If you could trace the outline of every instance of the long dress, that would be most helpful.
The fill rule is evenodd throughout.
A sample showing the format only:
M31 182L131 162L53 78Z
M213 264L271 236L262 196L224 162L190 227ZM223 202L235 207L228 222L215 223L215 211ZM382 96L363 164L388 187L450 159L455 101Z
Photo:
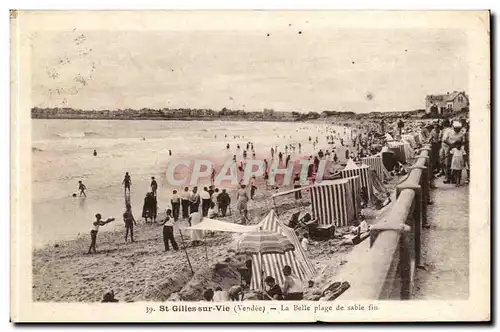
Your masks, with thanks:
M237 206L237 210L242 211L247 210L248 195L247 194L245 190L246 189L240 189L238 192L238 199Z
M190 217L191 219L191 226L194 226L200 223L201 223L202 217L201 213L197 212L193 212L195 213L191 213ZM191 230L191 241L202 241L203 239L203 235L204 235L202 230Z
M450 152L453 156L452 155L451 166L451 170L461 170L465 168L464 160L464 156L465 152L464 153L463 149L459 150L455 148L453 148Z
M151 195L148 194L145 198L143 208L142 217L147 218L156 218L157 214L157 201L155 197Z

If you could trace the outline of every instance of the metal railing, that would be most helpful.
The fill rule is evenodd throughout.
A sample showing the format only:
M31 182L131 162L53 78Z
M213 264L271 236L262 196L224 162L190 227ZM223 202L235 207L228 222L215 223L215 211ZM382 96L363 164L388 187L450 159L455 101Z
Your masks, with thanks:
M410 299L413 285L414 273L421 264L421 235L422 227L427 224L427 206L430 202L430 189L432 185L432 175L430 146L424 145L409 172L405 180L396 187L397 200L385 218L372 226L370 237L370 249L356 256L356 260L349 263L348 276L342 275L352 286L338 298L341 300L351 300L364 299L379 300Z

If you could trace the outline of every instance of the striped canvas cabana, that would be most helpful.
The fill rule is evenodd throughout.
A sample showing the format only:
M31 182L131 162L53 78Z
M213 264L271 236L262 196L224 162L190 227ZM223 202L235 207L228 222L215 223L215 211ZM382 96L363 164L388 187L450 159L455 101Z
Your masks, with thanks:
M371 181L369 174L370 167L366 165L360 165L362 166L351 167L347 167L344 169L340 171L340 173L343 179L349 178L350 177L359 176L361 180L362 187L366 187L367 189L368 199L370 200L373 194L373 191Z
M259 225L259 229L279 233L285 236L291 241L296 250L287 252L284 254L276 254L252 255L252 268L251 289L256 290L261 289L261 274L264 277L271 276L275 279L277 284L283 285L284 281L284 277L282 271L284 266L289 265L292 269L292 273L296 275L301 281L306 282L312 279L316 273L314 265L310 262L302 248L294 230L284 225L278 218L273 209L269 214L263 219Z
M371 170L374 170L379 178L379 179L383 181L384 177L384 172L383 170L384 166L382 160L382 156L380 155L374 155L376 156L372 156L366 157L361 159L363 164L369 166Z
M414 149L412 148L410 143L405 141L406 142L403 142L405 154L405 157L408 161L408 159L412 159L416 157L415 156Z
M389 148L389 149L395 153L396 159L400 162L404 164L407 162L406 157L405 151L405 147L403 143L399 142L388 142Z
M309 187L311 194L312 209L313 217L318 219L318 225L323 225L348 226L356 217L352 193L351 186L345 178L340 180L332 180L324 181L314 186Z
M344 146L338 145L337 145L335 149L335 153L336 153L338 158L338 162L342 164L347 162L349 158L347 157L346 159L346 153L348 156L350 152L348 148Z
M417 147L416 142L413 135L411 134L405 134L401 136L401 140L404 142L408 142L410 144L411 148L415 149Z
M352 194L353 204L354 209L356 218L358 218L357 217L361 211L361 194L360 196L362 184L361 183L361 178L358 176L353 176L355 177L351 177L345 178L350 186Z

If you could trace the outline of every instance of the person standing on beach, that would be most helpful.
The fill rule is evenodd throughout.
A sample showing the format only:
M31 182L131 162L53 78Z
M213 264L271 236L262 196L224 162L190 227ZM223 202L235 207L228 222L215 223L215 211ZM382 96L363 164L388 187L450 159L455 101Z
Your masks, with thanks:
M93 222L93 227L90 232L91 238L91 243L87 254L91 254L91 250L95 255L96 251L96 240L98 231L100 226L103 226L116 219L112 218L108 218L105 222L101 220L102 217L100 213L95 214L96 220L97 221Z
M255 195L255 191L257 190L256 182L256 178L254 174L250 180L250 198L252 200L254 200Z
M132 205L128 204L126 206L126 210L123 215L123 219L125 224L126 233L125 236L125 242L127 242L128 235L130 230L130 234L131 242L135 242L133 236L133 231L134 225L138 225L137 224L131 210L131 206Z
M286 265L283 269L284 280L284 284L282 289L285 300L303 300L303 287L300 280L296 276L292 274L292 270L290 266Z
M220 194L220 192L218 188L215 188L214 192L211 196L211 200L215 205L215 209L216 209L218 213L220 213L220 209L218 205L218 197Z
M176 251L178 250L178 246L175 240L174 235L174 225L175 219L172 215L172 210L167 208L166 212L166 216L165 220L160 224L163 225L163 239L165 250L165 251L169 251L169 242L171 243L174 250Z
M185 186L184 191L181 195L182 215L183 218L189 218L189 213L190 197L189 188Z
M200 245L202 242L203 237L204 233L203 230L199 230L195 229L191 231L191 245L194 246ZM202 219L202 215L198 212L193 212L195 213L191 213L189 218L188 221L190 227L195 226L200 223Z
M210 207L210 201L211 201L209 192L208 191L207 187L204 187L202 193L201 191L200 196L202 204L202 216L205 217L207 216L209 207Z
M152 177L151 180L152 180L150 185L151 187L152 192L153 196L157 197L157 191L158 185L155 179L155 177Z
M94 148L93 155L93 156L97 156L97 152Z
M169 156L172 156L172 152L169 148Z
M314 158L314 171L317 172L319 167L320 161L318 157L316 155Z
M247 207L248 199L248 195L245 189L246 187L243 183L237 193L237 208L240 213L241 217L241 222L244 226L248 220L248 212Z
M148 218L151 218L151 222L154 223L156 222L157 208L157 200L153 193L149 192L150 193L147 193L145 198L144 201L142 217L144 217L146 222L147 224L148 222Z
M227 192L226 193L226 189L222 189L222 191L217 197L218 206L219 206L221 212L221 216L224 217L226 216L227 209L230 204L231 200Z
M192 191L191 195L190 196L190 213L199 212L200 196L198 192L198 188L195 186Z
M86 186L81 182L83 181L78 181L79 185L80 194L79 194L81 198L82 194L84 195L85 198L86 196L86 192L85 194Z
M180 197L177 193L177 190L173 190L173 195L171 199L171 203L173 216L174 221L177 221L179 217L180 207Z
M122 182L122 185L124 185L124 191L126 194L127 188L130 195L131 178L128 172L126 172L124 179Z
M207 190L210 196L210 198L211 200L214 193L215 192L214 187L215 186L211 185L207 188L209 189Z
M293 181L294 189L302 188L301 187L299 174L297 173L294 178ZM294 193L296 201L297 200L302 198L302 195L300 190L298 190Z
M215 167L214 169L212 165L211 177L210 179L211 181L211 185L213 186L215 181L216 175Z
M271 154L271 159L275 158L274 157L274 149L272 146L270 150Z

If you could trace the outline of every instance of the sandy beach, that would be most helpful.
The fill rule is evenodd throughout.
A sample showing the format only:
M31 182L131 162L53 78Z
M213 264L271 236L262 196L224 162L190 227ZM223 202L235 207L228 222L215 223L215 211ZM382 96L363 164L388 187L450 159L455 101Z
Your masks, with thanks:
M200 300L205 289L220 286L225 289L240 283L238 268L243 266L247 256L236 255L228 249L233 241L233 233L213 232L206 237L207 246L190 247L189 232L184 230L183 235L194 274L190 270L179 232L176 230L175 237L180 246L180 251L164 252L162 237L162 227L158 225L148 225L141 221L134 231L136 243L124 243L124 229L98 233L97 255L86 255L90 240L89 234L73 240L60 242L53 246L49 246L33 251L33 296L35 301L80 302L99 302L105 292L113 290L117 299L121 301L159 301L172 300L195 301ZM346 257L353 247L352 245L342 245L342 235L347 229L338 228L334 239L313 243L306 254L314 264L318 272L312 288L306 289L305 296L313 299L320 289L335 281L335 273L347 262ZM270 196L275 192L259 187L255 201L249 202L249 216L253 223L257 223L267 215L272 203ZM310 209L310 201L307 193L298 203L292 195L281 198L276 205L280 220L287 222L292 214L299 210ZM364 209L363 213L369 223L374 223L391 205L379 210ZM232 215L217 219L230 222L239 222L240 217L233 202ZM396 177L386 185L391 191L399 181ZM176 226L182 228L187 226L187 221L182 221Z

